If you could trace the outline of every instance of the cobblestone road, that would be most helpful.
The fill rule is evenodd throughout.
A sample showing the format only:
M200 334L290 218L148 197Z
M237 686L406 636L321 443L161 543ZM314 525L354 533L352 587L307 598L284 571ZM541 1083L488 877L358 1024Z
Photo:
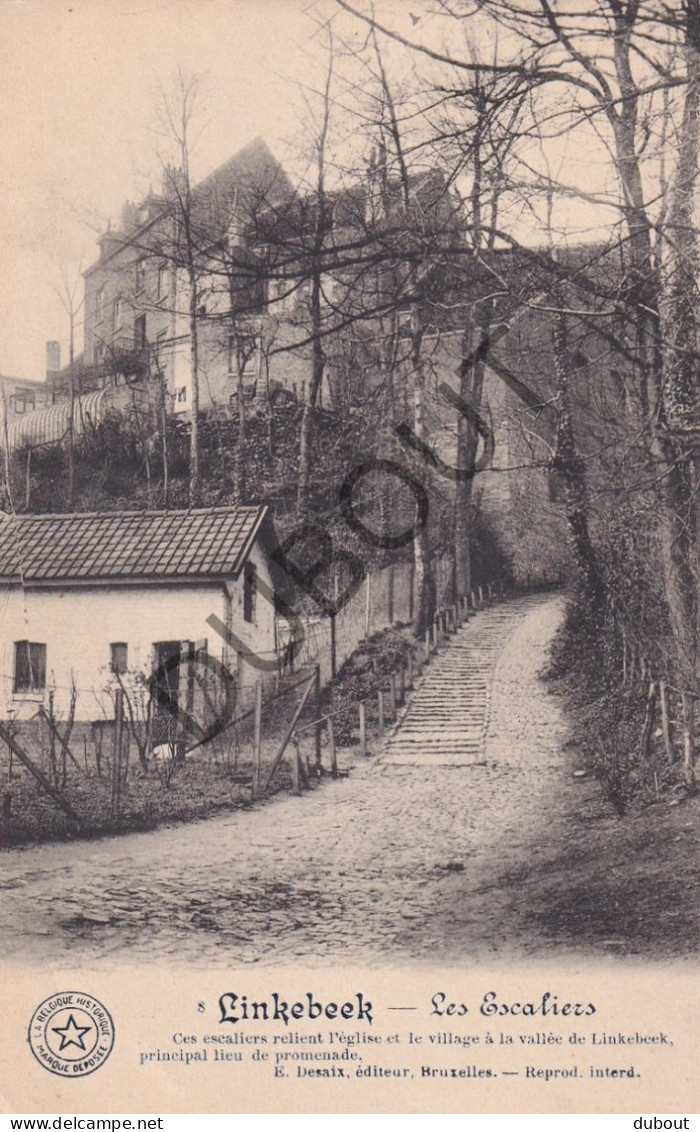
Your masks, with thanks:
M565 734L558 707L536 677L561 612L558 599L518 599L481 612L432 663L404 718L378 755L353 766L351 775L298 798L287 797L258 808L190 825L88 843L54 844L3 853L3 950L26 962L94 962L167 957L169 962L272 962L306 956L330 963L339 959L375 962L440 955L446 959L478 952L530 952L539 946L538 936L524 911L519 867L561 852L566 842L571 772L561 751Z

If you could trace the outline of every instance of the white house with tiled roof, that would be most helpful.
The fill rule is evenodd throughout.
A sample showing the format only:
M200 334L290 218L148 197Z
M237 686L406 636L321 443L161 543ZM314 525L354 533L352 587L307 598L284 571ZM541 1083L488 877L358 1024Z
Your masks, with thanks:
M222 672L234 673L239 697L247 699L258 675L269 676L275 671L275 623L273 570L271 564L272 533L265 506L180 511L6 516L0 520L0 719L32 719L51 696L57 718L67 718L73 686L76 690L75 720L89 722L109 716L115 684L159 672L173 703L189 711L197 689L221 690Z

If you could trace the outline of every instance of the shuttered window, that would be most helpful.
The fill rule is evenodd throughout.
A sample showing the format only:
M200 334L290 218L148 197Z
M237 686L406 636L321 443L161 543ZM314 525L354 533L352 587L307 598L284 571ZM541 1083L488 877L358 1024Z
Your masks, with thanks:
M244 569L243 610L244 621L253 623L255 619L256 595L256 567L250 563L246 563Z

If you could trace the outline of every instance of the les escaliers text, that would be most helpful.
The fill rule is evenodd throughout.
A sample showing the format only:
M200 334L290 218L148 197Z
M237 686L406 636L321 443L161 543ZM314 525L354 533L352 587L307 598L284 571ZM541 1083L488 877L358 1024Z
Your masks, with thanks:
M374 1020L373 1005L363 992L357 992L345 1002L319 1000L310 990L297 1001L289 1001L276 991L259 1000L254 1000L246 994L227 992L219 997L220 1023L259 1022L281 1022L285 1025L304 1019L315 1021L323 1019L363 1022L371 1026ZM485 1017L584 1017L596 1014L596 1006L592 1003L562 1001L548 990L530 1001L504 1001L495 990L484 993L477 1011ZM431 996L429 1015L456 1018L472 1013L470 1006L440 991Z

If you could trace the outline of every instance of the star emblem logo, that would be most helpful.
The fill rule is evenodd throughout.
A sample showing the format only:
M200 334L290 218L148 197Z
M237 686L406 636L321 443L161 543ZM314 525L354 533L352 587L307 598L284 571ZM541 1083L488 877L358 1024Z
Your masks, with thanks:
M83 1026L79 1026L76 1021L74 1015L71 1013L65 1026L61 1027L52 1027L52 1031L60 1036L60 1043L59 1052L63 1052L68 1047L72 1045L85 1053L87 1048L83 1037L93 1029L93 1025Z

